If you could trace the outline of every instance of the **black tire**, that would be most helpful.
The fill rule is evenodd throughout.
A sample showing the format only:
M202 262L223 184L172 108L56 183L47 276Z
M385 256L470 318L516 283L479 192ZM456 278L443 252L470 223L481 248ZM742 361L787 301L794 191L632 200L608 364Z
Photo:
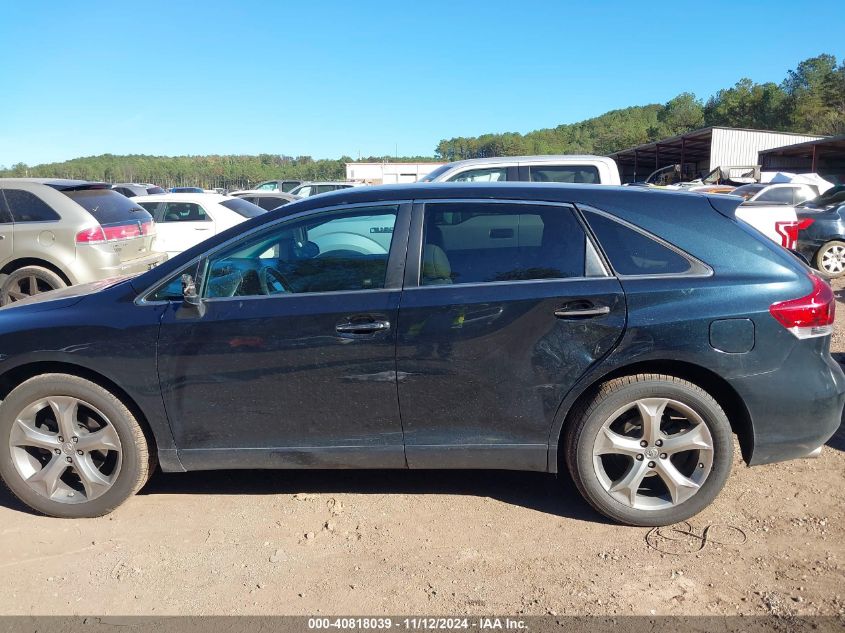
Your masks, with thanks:
M11 272L3 281L0 291L0 305L5 305L25 298L32 295L67 287L65 280L57 273L49 269L39 266L25 266Z
M132 413L119 398L97 384L76 376L64 374L43 374L26 381L13 390L0 406L0 476L8 488L20 501L37 512L54 517L69 518L95 517L108 514L139 490L147 481L156 464L146 436ZM11 436L13 425L30 405L48 397L68 397L77 399L95 408L104 415L116 432L120 442L120 465L109 488L100 496L77 503L67 503L49 498L33 489L19 472L14 462Z
M813 260L813 267L820 272L821 276L827 279L835 279L845 275L845 266L840 270L832 270L830 258L826 263L825 258L829 258L836 252L841 254L845 254L845 242L834 240L823 245L816 254Z
M614 379L602 384L593 398L577 408L569 419L564 439L563 454L572 477L582 496L600 513L618 522L638 526L655 526L670 525L687 519L698 513L713 501L723 487L731 470L733 455L733 444L731 428L725 413L713 397L695 384L672 376L653 374L639 374ZM712 439L712 463L709 473L692 496L668 508L640 509L619 501L602 485L594 463L593 449L599 433L607 421L622 408L644 398L663 398L676 401L690 408L703 420ZM631 457L630 469L636 465ZM693 454L694 462L700 458Z

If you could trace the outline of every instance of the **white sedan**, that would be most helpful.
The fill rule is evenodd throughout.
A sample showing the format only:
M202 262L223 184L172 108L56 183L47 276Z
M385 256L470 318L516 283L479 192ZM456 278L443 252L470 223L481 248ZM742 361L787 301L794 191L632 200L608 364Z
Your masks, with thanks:
M132 200L148 211L155 219L157 232L153 248L173 256L217 234L248 219L266 213L264 209L243 199L218 194L202 193L169 193L134 197Z

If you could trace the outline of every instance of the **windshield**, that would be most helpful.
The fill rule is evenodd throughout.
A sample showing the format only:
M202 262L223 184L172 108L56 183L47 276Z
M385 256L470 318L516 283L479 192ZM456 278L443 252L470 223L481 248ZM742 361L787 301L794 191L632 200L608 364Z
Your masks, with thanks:
M417 182L433 182L436 178L444 173L450 169L452 165L451 164L447 164L439 167L418 179Z
M62 192L81 206L93 216L101 226L151 221L152 217L148 212L130 199L113 190L107 189L82 189L80 190L66 190Z
M222 201L220 204L230 210L246 218L256 217L266 212L265 210L258 206L241 198L232 198L234 199Z
M733 196L734 195L740 196L747 200L752 197L756 194L760 192L766 185L756 184L750 184L748 185L743 185L738 187L731 192Z

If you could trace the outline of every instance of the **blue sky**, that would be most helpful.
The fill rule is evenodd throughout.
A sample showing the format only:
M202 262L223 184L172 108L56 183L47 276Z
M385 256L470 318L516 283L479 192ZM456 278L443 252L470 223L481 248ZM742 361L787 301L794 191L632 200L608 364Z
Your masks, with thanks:
M431 155L439 139L487 132L526 131L581 120L615 108L666 101L685 90L704 98L746 76L758 81L780 81L800 60L825 52L845 56L841 27L845 13L841 0L817 0L809 17L796 2L662 2L478 1L380 2L186 1L31 1L5 3L0 33L0 165L31 164L104 153L184 154L271 153L325 157L383 155Z

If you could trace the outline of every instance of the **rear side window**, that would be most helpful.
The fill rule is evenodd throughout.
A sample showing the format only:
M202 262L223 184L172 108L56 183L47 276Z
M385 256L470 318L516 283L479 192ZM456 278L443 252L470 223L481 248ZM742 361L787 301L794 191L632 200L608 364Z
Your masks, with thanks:
M90 213L101 226L151 221L151 217L148 212L130 199L113 190L107 189L85 189L81 190L66 190L62 192Z
M585 275L586 235L569 207L539 205L468 203L432 204L426 205L421 285L476 283L581 277Z
M572 183L581 183L594 184L599 183L599 177L598 170L595 166L589 165L529 165L529 178L531 182Z
M184 202L168 202L165 206L164 213L162 219L163 222L198 222L211 221L204 208L200 205L196 203Z
M15 222L19 223L28 222L36 222L55 221L60 219L60 216L48 205L37 196L27 191L14 189L5 189L4 193L7 205ZM127 199L114 192L110 192L115 196L125 200Z
M585 211L585 217L600 243L616 273L620 275L641 275L682 274L692 271L692 265L688 259L652 238L632 228L601 214Z
M265 210L249 201L239 198L232 198L234 199L224 201L219 204L243 217L248 218L256 217L264 213ZM277 204L270 208L274 208L279 205Z
M773 203L778 204L793 204L793 196L794 188L790 187L776 187L765 191L756 198L756 201Z

